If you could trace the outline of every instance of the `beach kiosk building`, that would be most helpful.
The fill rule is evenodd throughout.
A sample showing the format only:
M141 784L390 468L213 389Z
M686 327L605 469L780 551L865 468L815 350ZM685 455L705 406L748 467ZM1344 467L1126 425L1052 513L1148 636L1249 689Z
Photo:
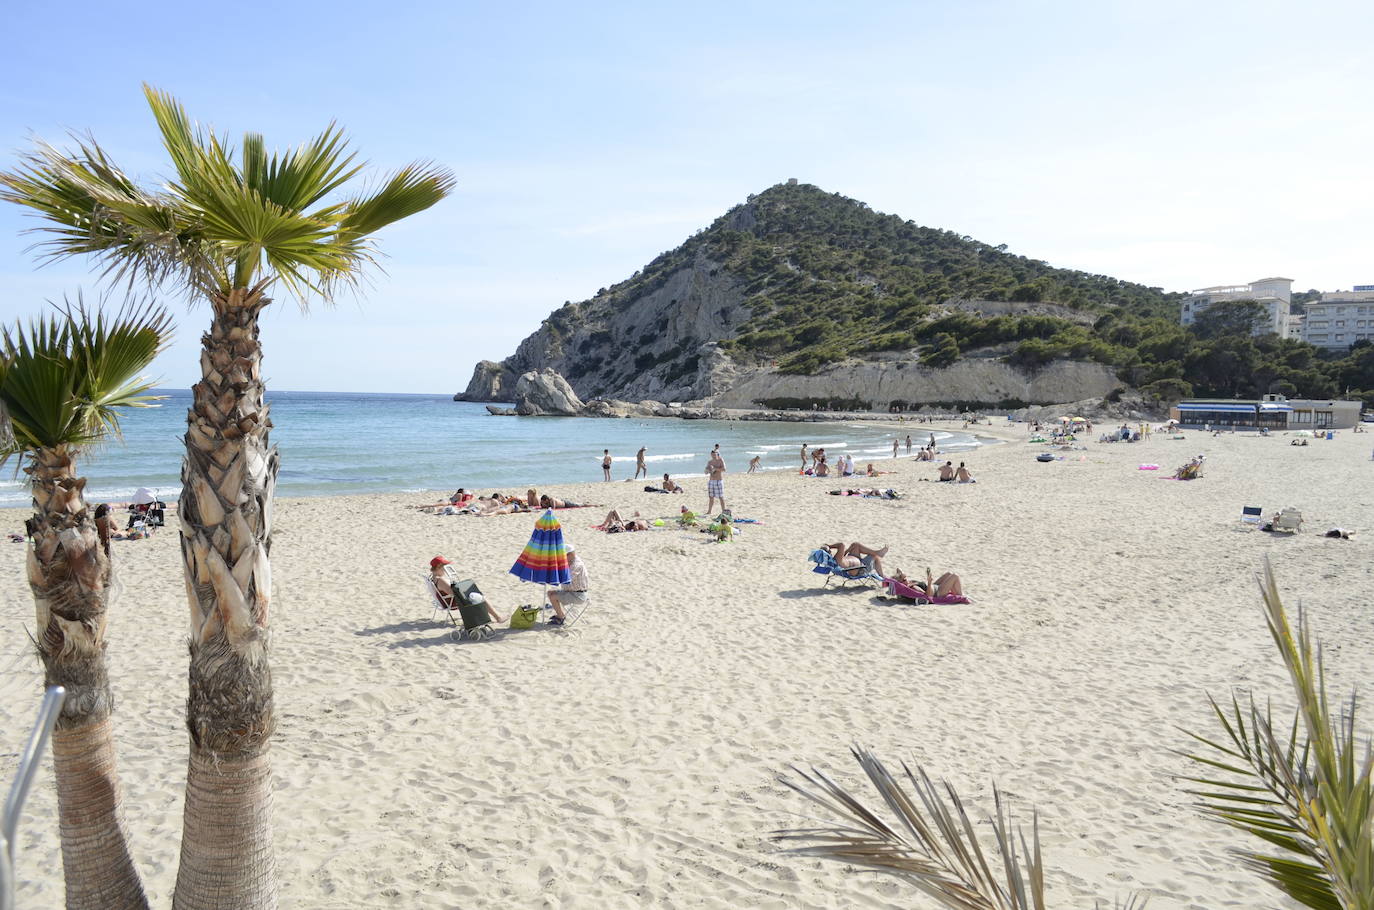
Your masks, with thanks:
M1192 399L1182 401L1171 409L1171 415L1181 426L1231 429L1308 430L1352 428L1360 419L1361 401L1287 399L1280 395L1267 395L1258 400Z

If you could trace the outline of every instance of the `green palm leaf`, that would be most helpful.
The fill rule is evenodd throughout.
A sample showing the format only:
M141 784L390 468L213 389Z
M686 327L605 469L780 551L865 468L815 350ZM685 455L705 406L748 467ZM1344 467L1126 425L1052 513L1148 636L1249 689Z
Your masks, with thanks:
M55 305L53 314L36 317L27 327L17 326L0 331L0 401L8 417L10 432L0 452L0 462L16 454L61 446L87 446L120 434L119 413L126 408L152 406L160 397L146 394L153 384L141 375L164 348L171 336L171 320L165 310L150 303L127 302L111 317L88 310L79 296L77 302Z
M1219 776L1187 778L1204 789L1191 790L1204 813L1286 852L1276 855L1256 850L1241 850L1242 861L1299 903L1321 910L1374 910L1374 785L1371 781L1374 751L1357 736L1355 698L1334 712L1327 695L1321 652L1312 639L1304 613L1300 609L1296 634L1289 622L1268 563L1260 583L1266 621L1292 682L1298 705L1294 722L1285 736L1274 731L1270 715L1251 699L1245 709L1234 695L1230 714L1211 702L1226 738L1221 742L1190 733L1211 751L1188 756Z

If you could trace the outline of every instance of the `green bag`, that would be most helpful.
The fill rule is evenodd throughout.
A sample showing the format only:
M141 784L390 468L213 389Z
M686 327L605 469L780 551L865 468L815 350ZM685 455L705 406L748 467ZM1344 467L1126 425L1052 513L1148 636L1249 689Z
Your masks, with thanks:
M530 606L522 606L514 609L511 616L509 628L514 629L531 629L539 618L541 611L538 607Z

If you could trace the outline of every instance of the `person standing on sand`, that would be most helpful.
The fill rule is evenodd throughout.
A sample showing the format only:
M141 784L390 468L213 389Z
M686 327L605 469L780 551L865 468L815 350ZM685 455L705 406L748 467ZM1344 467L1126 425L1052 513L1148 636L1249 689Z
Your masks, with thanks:
M612 478L611 473L612 458L607 448L603 450L602 468L605 482L610 482Z
M708 506L705 514L712 514L712 505L718 498L722 512L726 509L726 503L724 495L723 478L726 466L717 448L712 451L705 470L708 475Z
M906 453L909 457L911 455L912 447L913 443L910 434L908 434L905 439Z
M808 448L807 444L801 444L801 472L804 473L808 465Z
M895 460L898 456L899 452L899 439L894 438L893 445L892 456Z
M636 471L634 479L638 479L642 474L647 480L647 470L645 458L646 454L646 447L641 447L638 451L636 457Z

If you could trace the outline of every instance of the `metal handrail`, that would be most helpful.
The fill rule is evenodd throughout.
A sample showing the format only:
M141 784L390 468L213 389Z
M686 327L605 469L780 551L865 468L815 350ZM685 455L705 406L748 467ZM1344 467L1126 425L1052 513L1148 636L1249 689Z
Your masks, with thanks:
M4 808L3 819L0 823L0 910L14 910L16 897L15 852L15 837L23 805L26 800L49 738L59 716L66 694L64 687L54 686L47 689L28 741L22 751L17 773L9 791Z

